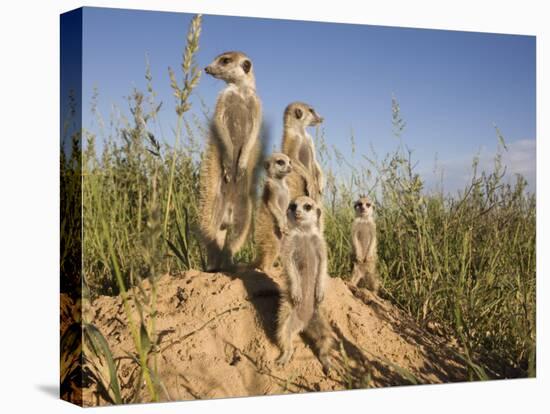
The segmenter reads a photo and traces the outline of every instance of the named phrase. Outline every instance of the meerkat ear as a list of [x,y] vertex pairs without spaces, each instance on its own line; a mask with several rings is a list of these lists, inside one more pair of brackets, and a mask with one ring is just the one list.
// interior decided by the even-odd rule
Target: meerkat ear
[[295,115],[297,119],[301,119],[303,115],[303,111],[299,108],[296,108],[295,111]]
[[252,65],[251,61],[247,59],[243,61],[241,65],[245,73],[248,74],[250,72]]

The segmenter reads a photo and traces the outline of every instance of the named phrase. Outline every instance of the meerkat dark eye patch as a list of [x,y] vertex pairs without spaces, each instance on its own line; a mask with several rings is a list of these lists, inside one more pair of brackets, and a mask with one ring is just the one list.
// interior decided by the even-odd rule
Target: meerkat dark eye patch
[[309,112],[314,115],[315,115],[315,110],[313,108],[309,108]]
[[297,208],[297,207],[296,203],[290,203],[288,209],[289,210],[293,212],[295,212]]
[[252,64],[250,60],[244,60],[241,65],[241,66],[246,74],[248,74],[249,73],[252,66]]
[[284,160],[278,160],[276,161],[277,165],[283,166],[285,164]]
[[357,202],[354,204],[354,209],[358,209],[361,205],[361,203]]
[[312,205],[310,204],[305,204],[304,206],[304,210],[308,212],[311,211],[312,207]]
[[299,108],[296,108],[295,111],[295,115],[297,119],[301,119],[303,115],[303,111]]
[[370,203],[365,203],[365,206],[368,208],[370,208],[372,204]]
[[227,57],[223,57],[221,58],[220,58],[219,62],[221,63],[219,64],[225,65],[229,64],[232,60],[231,58]]

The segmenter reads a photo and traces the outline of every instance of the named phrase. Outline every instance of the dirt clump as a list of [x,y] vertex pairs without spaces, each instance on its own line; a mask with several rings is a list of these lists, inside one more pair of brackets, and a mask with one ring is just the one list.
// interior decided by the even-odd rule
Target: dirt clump
[[[296,350],[292,360],[283,368],[274,363],[280,352],[275,342],[276,318],[279,301],[280,284],[263,273],[251,270],[233,274],[207,273],[191,270],[177,276],[165,275],[157,279],[156,328],[159,338],[150,362],[154,356],[161,385],[159,395],[162,400],[185,400],[349,389],[370,387],[463,381],[467,379],[467,370],[452,344],[442,338],[423,330],[410,318],[389,303],[365,289],[355,288],[339,277],[328,280],[324,304],[335,339],[335,346],[331,353],[333,367],[326,375],[313,347],[305,337],[295,342]],[[145,385],[135,394],[137,363],[129,356],[136,353],[120,297],[101,296],[90,303],[84,314],[106,339],[117,363],[123,400],[149,401]],[[89,406],[107,403],[98,387],[92,383],[83,393],[84,404]],[[142,292],[151,292],[151,284],[146,280],[141,284]],[[135,320],[139,320],[137,307],[129,300]]]

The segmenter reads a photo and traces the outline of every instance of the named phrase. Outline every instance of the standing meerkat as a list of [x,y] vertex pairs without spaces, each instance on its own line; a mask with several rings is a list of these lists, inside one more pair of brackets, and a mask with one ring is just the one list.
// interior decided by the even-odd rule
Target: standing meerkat
[[281,153],[274,153],[265,163],[265,167],[267,175],[259,208],[255,223],[255,238],[258,249],[258,267],[264,271],[269,273],[273,268],[273,264],[279,255],[281,239],[287,232],[287,226],[286,211],[290,201],[288,188],[286,182],[286,177],[292,169],[290,158],[286,155]]
[[354,252],[354,263],[351,282],[357,286],[361,280],[365,280],[367,288],[377,294],[379,287],[379,280],[377,272],[377,245],[376,226],[374,218],[374,206],[369,198],[362,196],[354,204],[355,218],[352,225],[352,240]]
[[319,357],[325,372],[330,368],[329,352],[332,346],[332,337],[330,327],[320,305],[324,298],[326,282],[328,278],[327,269],[327,256],[326,245],[320,230],[321,209],[313,199],[305,196],[301,196],[291,202],[287,211],[289,233],[283,237],[281,251],[281,258],[287,280],[287,287],[283,294],[279,311],[277,336],[282,355],[277,360],[278,364],[285,365],[291,358],[294,351],[292,342],[296,335],[303,331],[313,340],[317,347]]
[[227,52],[216,57],[212,63],[205,68],[205,72],[215,78],[225,81],[227,85],[218,96],[211,125],[209,139],[202,161],[200,175],[200,208],[199,229],[207,252],[207,270],[212,271],[231,266],[234,256],[244,244],[250,229],[254,195],[254,171],[258,163],[260,152],[259,134],[262,116],[261,103],[256,93],[255,78],[251,60],[242,52]]
[[320,201],[324,185],[322,171],[320,166],[316,159],[314,143],[312,138],[305,128],[318,125],[323,122],[323,118],[308,104],[300,102],[293,102],[286,107],[284,114],[284,127],[282,145],[282,152],[289,156],[293,163],[294,170],[287,179],[290,192],[291,199],[304,195],[309,196],[319,203]]

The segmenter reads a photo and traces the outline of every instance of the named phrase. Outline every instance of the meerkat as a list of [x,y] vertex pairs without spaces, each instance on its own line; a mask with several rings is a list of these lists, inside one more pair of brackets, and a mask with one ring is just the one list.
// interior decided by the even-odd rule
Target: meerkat
[[202,161],[200,175],[200,209],[199,230],[206,249],[208,272],[231,266],[234,256],[240,249],[246,240],[250,229],[254,195],[254,171],[259,161],[260,149],[259,135],[261,126],[262,112],[260,100],[256,93],[255,78],[251,60],[242,52],[227,52],[218,56],[205,68],[205,72],[217,79],[225,81],[227,85],[218,96],[210,129],[209,139]]
[[369,198],[362,196],[354,203],[355,217],[352,226],[352,239],[354,254],[354,262],[351,283],[357,286],[360,281],[364,279],[367,288],[375,293],[378,293],[379,285],[379,280],[377,272],[377,245],[376,226],[374,216],[374,206]]
[[332,337],[330,328],[321,305],[325,294],[325,285],[328,278],[327,269],[327,253],[325,241],[320,230],[321,209],[313,199],[305,196],[301,196],[290,202],[287,210],[288,234],[283,237],[281,249],[281,259],[287,281],[287,285],[282,297],[278,317],[277,339],[282,352],[276,362],[281,365],[286,364],[291,358],[294,352],[293,341],[296,335],[303,331],[312,339],[318,348],[317,351],[325,373],[331,367],[329,352],[332,346]]
[[318,125],[323,122],[323,118],[308,104],[300,102],[293,102],[286,107],[284,114],[284,128],[282,144],[282,152],[289,156],[293,163],[294,171],[288,176],[287,181],[289,187],[291,199],[295,198],[302,195],[306,195],[314,199],[315,201],[320,202],[324,186],[322,170],[316,158],[313,140],[306,130],[307,127]]
[[267,178],[265,182],[263,192],[255,222],[255,239],[258,249],[258,267],[269,274],[273,269],[273,265],[279,254],[281,238],[287,233],[286,212],[290,201],[288,188],[286,184],[286,177],[292,169],[291,161],[287,155],[280,153],[274,153],[266,160],[264,165],[266,172]]

